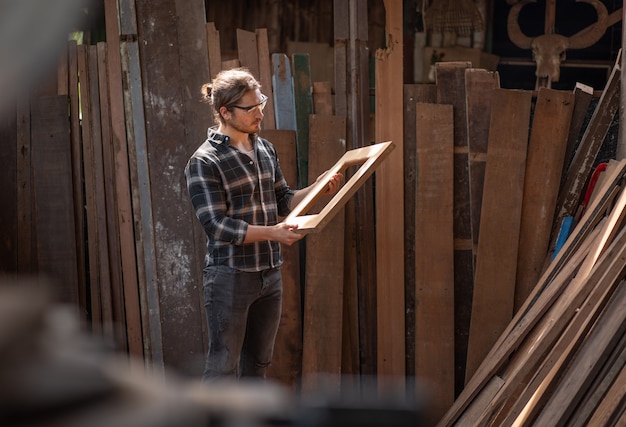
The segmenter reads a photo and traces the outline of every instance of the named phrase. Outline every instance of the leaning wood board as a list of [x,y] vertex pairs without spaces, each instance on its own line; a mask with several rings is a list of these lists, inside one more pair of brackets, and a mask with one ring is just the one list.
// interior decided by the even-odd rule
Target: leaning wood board
[[433,425],[453,403],[455,394],[454,357],[454,273],[452,268],[454,261],[453,214],[454,137],[453,106],[449,105],[418,103],[416,107],[416,126],[417,188],[415,204],[415,341],[415,376],[426,384],[429,401],[427,413],[428,425]]
[[309,144],[309,117],[313,112],[313,107],[312,86],[309,55],[295,53],[292,58],[293,72],[293,88],[295,111],[297,141],[298,169],[298,183],[299,187],[303,188],[307,186],[309,177],[308,170]]
[[456,388],[460,390],[463,384],[469,325],[474,274],[474,247],[472,233],[472,212],[470,192],[469,155],[468,134],[466,113],[467,107],[466,98],[465,73],[471,66],[470,62],[441,62],[436,64],[436,81],[437,103],[454,105],[454,183],[454,235],[455,253],[454,258],[455,292],[456,368]]
[[404,279],[404,229],[403,124],[403,81],[402,77],[403,63],[402,5],[395,1],[385,0],[386,26],[389,30],[387,48],[377,50],[375,57],[376,94],[375,141],[393,141],[396,147],[381,165],[376,174],[376,211],[377,311],[377,371],[379,388],[383,390],[388,387],[403,387],[405,383],[406,360],[405,356]]
[[34,216],[37,236],[37,259],[39,272],[48,276],[53,282],[53,293],[55,300],[78,307],[77,272],[74,221],[69,122],[67,114],[67,96],[46,96],[32,100],[31,113],[31,120]]
[[[336,391],[340,391],[340,380],[342,355],[343,293],[344,239],[344,213],[343,209],[318,233],[313,233],[306,238],[306,251],[303,326],[302,391],[316,391],[322,384]],[[310,115],[309,142],[309,182],[314,182],[319,175],[331,168],[345,152],[346,118],[332,115]],[[314,209],[322,207],[329,197],[320,200]]]
[[276,125],[273,90],[272,85],[272,70],[269,50],[268,33],[266,28],[256,29],[256,35],[258,55],[260,82],[262,86],[261,90],[268,98],[266,107],[263,112],[264,114],[263,125],[264,129],[275,129]]
[[416,103],[436,103],[436,87],[431,84],[422,84],[410,85],[406,84],[404,88],[404,139],[403,143],[404,153],[404,190],[405,210],[404,214],[405,228],[405,239],[404,243],[405,259],[405,312],[406,326],[405,330],[406,338],[406,376],[415,376],[415,236],[416,186],[418,167],[416,156]]
[[275,109],[276,129],[289,130],[296,130],[296,115],[294,101],[294,92],[292,71],[291,64],[288,58],[285,54],[272,54],[272,84],[274,93]]
[[545,260],[549,250],[550,238],[560,183],[561,171],[563,167],[574,103],[574,95],[570,92],[541,88],[538,93],[528,148],[523,196],[522,215],[518,255],[514,310],[519,309],[534,287],[542,272]]
[[[268,376],[277,380],[295,390],[299,384],[302,368],[302,291],[300,276],[300,244],[281,245],[283,257],[282,273],[283,285],[282,310],[281,318],[275,344],[272,364],[268,370]],[[283,175],[292,189],[297,187],[296,131],[288,130],[263,129],[259,135],[268,140],[275,146]]]
[[188,25],[187,31],[196,31],[196,38],[204,40],[204,26],[191,15],[204,13],[204,3],[199,0],[179,4],[179,0],[170,0],[157,3],[142,1],[136,2],[137,12],[138,39],[142,47],[139,51],[141,63],[156,61],[161,66],[142,68],[142,80],[146,133],[146,148],[149,158],[147,179],[151,182],[150,195],[153,218],[156,271],[156,283],[149,284],[158,288],[163,357],[164,366],[177,369],[182,373],[199,375],[202,370],[204,356],[200,294],[197,289],[197,283],[193,226],[190,204],[182,172],[189,157],[190,149],[182,150],[181,146],[191,147],[200,144],[203,140],[186,140],[198,130],[185,128],[188,120],[191,125],[198,123],[183,108],[183,117],[171,114],[163,115],[162,99],[174,108],[185,105],[183,81],[186,73],[182,63],[188,59],[178,47],[182,41],[180,27]]
[[[0,194],[0,204],[4,207],[0,213],[0,224],[2,228],[2,239],[0,243],[0,272],[12,272],[29,273],[25,271],[19,271],[20,260],[30,259],[30,226],[32,219],[30,185],[31,146],[30,137],[30,109],[27,103],[22,102],[21,110],[17,115],[14,107],[12,110],[8,106],[0,118],[0,137],[6,147],[0,153],[0,160],[3,166],[0,172],[0,180],[3,190]],[[21,252],[20,238],[29,236]],[[28,234],[20,235],[20,231],[29,226]],[[20,216],[28,214],[28,223]],[[17,184],[28,183],[29,187],[25,188]],[[24,134],[26,124],[28,124],[28,135]],[[29,251],[24,251],[28,244]],[[21,169],[26,165],[29,169]],[[18,120],[23,123],[18,126]],[[28,141],[23,137],[28,136]]]
[[240,29],[236,29],[237,48],[239,61],[241,66],[247,68],[258,81],[260,81],[259,59],[257,47],[257,35],[255,32],[247,31]]
[[[117,15],[117,2],[113,0],[105,0],[104,7],[108,48],[107,65],[112,147],[115,172],[115,182],[117,207],[120,253],[124,299],[124,322],[127,338],[127,346],[129,353],[135,359],[143,360],[143,344],[138,286],[134,231],[131,200],[131,191],[128,160],[128,153],[124,115],[121,62],[119,37],[120,31]],[[70,100],[74,97],[78,99],[77,88],[74,96],[70,87]]]
[[498,89],[494,92],[481,216],[481,224],[476,261],[476,270],[472,306],[466,370],[466,381],[474,373],[491,347],[512,319],[513,308],[521,212],[532,95],[531,91],[521,91]]

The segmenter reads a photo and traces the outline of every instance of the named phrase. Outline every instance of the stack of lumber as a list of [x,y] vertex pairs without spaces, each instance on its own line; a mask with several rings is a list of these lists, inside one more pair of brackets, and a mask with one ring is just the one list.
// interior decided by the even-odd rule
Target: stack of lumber
[[[621,162],[604,173],[603,186],[596,186],[592,205],[581,200],[619,102],[619,67],[615,67],[585,129],[583,123],[593,91],[581,84],[572,92],[541,89],[537,93],[499,88],[497,73],[472,68],[470,63],[438,63],[435,93],[418,85],[405,89],[405,102],[411,102],[410,114],[415,116],[415,134],[404,141],[414,145],[417,164],[414,210],[415,226],[415,261],[414,280],[415,310],[414,351],[416,377],[426,384],[431,404],[430,422],[443,418],[440,425],[510,425],[520,416],[529,425],[538,420],[537,425],[563,425],[591,386],[604,380],[596,375],[622,367],[602,364],[619,360],[612,347],[595,353],[583,344],[594,343],[592,325],[614,346],[622,334],[621,319],[615,320],[606,302],[619,287],[623,274],[623,265],[617,266],[606,284],[598,282],[624,245],[619,239],[623,209],[618,198],[623,172]],[[594,369],[586,373],[581,369],[565,370],[574,360],[574,356],[599,358]],[[576,226],[560,249],[555,242],[560,226],[568,216]],[[606,301],[591,293],[596,286],[603,286]],[[557,415],[554,408],[562,409],[566,401],[569,409]],[[561,395],[556,392],[560,380],[565,384]],[[602,236],[596,243],[588,235]],[[621,326],[611,329],[614,321]]]

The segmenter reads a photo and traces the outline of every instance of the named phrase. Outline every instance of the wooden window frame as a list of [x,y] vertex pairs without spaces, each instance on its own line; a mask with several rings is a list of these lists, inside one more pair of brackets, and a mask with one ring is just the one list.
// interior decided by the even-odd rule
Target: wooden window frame
[[[297,233],[307,234],[320,232],[344,206],[347,202],[373,173],[378,166],[390,153],[396,147],[391,140],[347,151],[335,164],[329,171],[327,178],[321,180],[314,185],[306,196],[283,221],[283,223],[298,225]],[[332,176],[337,173],[343,173],[350,167],[360,165],[358,169],[346,182],[318,214],[306,214],[324,194]]]

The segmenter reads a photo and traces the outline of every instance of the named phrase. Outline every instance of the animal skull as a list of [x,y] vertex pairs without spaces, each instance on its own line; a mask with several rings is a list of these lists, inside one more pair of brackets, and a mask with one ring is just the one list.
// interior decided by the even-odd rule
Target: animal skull
[[588,47],[596,43],[604,34],[608,24],[608,13],[606,8],[600,0],[577,0],[591,5],[595,8],[598,18],[596,22],[573,36],[568,37],[556,34],[545,34],[535,37],[526,36],[521,30],[518,20],[521,9],[527,4],[536,2],[536,0],[521,0],[513,5],[509,12],[507,24],[508,35],[515,45],[523,49],[531,49],[536,66],[536,74],[538,81],[557,82],[560,77],[560,64],[565,58],[567,49],[580,49]]

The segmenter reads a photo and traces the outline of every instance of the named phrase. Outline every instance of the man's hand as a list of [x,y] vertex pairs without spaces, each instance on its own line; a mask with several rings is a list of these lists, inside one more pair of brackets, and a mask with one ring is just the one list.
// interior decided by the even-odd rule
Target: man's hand
[[290,224],[280,223],[272,227],[274,236],[271,240],[277,241],[281,243],[285,244],[289,246],[305,237],[305,234],[298,233],[295,231],[299,226],[296,224]]

